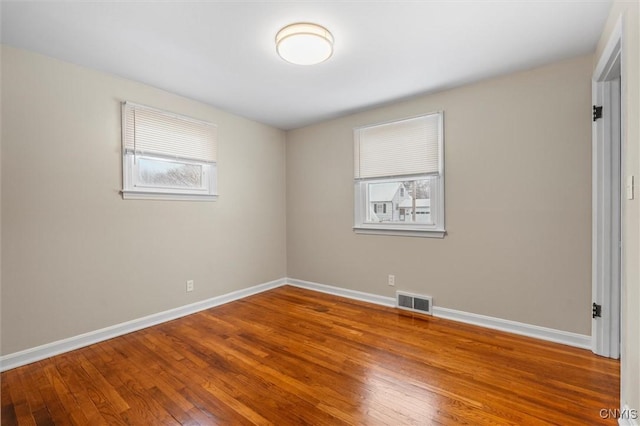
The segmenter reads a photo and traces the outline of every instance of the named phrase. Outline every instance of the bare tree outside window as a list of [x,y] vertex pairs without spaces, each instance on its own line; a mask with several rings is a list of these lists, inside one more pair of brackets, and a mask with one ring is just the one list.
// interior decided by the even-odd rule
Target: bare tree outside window
[[419,199],[430,199],[430,186],[428,180],[414,180],[410,181],[403,181],[402,183],[404,186],[410,193],[414,198]]
[[146,159],[138,159],[139,165],[140,183],[145,184],[162,187],[174,187],[197,188],[202,186],[202,171],[200,165],[147,159]]

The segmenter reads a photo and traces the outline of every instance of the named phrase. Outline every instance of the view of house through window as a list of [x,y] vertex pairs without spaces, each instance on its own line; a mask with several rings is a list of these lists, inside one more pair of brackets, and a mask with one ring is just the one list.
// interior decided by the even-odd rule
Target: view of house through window
[[419,180],[407,180],[373,183],[369,183],[367,188],[369,209],[367,213],[366,222],[378,223],[391,222],[433,224],[430,209],[430,188],[431,184],[429,179],[421,179]]

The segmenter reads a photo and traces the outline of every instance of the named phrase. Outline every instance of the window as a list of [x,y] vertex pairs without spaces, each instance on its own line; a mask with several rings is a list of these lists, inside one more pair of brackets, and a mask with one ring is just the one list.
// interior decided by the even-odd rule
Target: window
[[[444,223],[444,169],[443,146],[443,113],[439,112],[408,119],[354,129],[355,232],[366,233],[432,237],[443,237],[445,232]],[[390,205],[383,212],[381,205]]]
[[384,203],[374,203],[373,205],[374,213],[386,214],[386,204]]
[[125,102],[122,106],[123,152],[123,199],[140,199],[144,198],[159,199],[214,200],[217,196],[217,127],[210,123],[136,104]]

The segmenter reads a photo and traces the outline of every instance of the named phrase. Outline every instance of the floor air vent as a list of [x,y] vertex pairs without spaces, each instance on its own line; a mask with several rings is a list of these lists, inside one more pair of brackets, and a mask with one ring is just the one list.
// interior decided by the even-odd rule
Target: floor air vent
[[432,297],[402,292],[396,292],[397,300],[397,307],[401,309],[432,315]]

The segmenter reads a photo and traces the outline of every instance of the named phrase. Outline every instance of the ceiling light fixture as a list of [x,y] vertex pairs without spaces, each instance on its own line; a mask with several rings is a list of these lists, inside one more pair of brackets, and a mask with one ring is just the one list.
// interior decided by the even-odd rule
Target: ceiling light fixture
[[281,58],[288,62],[299,65],[314,65],[325,61],[333,54],[333,44],[334,40],[332,34],[325,28],[319,25],[311,23],[296,23],[285,26],[277,33],[275,38],[277,52]]

